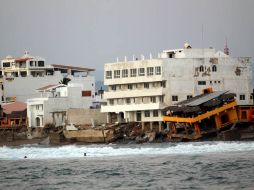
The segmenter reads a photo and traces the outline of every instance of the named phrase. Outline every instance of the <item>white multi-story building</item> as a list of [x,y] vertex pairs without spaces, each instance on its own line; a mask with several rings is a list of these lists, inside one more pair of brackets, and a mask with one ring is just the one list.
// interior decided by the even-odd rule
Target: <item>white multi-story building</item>
[[47,85],[36,90],[41,93],[41,97],[39,98],[27,99],[27,107],[28,127],[43,127],[47,124],[53,124],[57,127],[58,126],[63,126],[66,119],[66,113],[67,109],[72,108],[88,108],[91,106],[94,99],[91,95],[91,90],[84,90],[84,87],[80,84],[71,83],[67,85],[62,84],[52,85]]
[[211,88],[216,91],[228,90],[236,94],[238,104],[252,104],[252,72],[250,58],[246,57],[239,57],[235,58],[228,55],[228,49],[225,47],[225,53],[220,51],[216,52],[214,48],[202,49],[196,49],[192,48],[186,43],[184,49],[166,50],[159,54],[159,58],[153,59],[144,59],[138,60],[109,63],[104,65],[104,82],[108,87],[108,91],[104,92],[104,97],[107,101],[107,105],[101,107],[101,112],[108,112],[108,122],[111,122],[113,117],[119,121],[123,120],[128,121],[137,121],[148,122],[161,121],[162,109],[168,106],[202,93],[202,89]]
[[11,100],[15,100],[24,102],[28,99],[38,97],[39,93],[35,90],[39,88],[39,87],[58,83],[64,78],[62,77],[67,77],[71,79],[71,83],[79,83],[83,85],[88,90],[92,90],[91,96],[94,97],[95,93],[95,80],[91,73],[95,70],[87,68],[62,65],[52,64],[47,66],[44,59],[39,57],[31,56],[26,52],[22,57],[14,58],[8,56],[1,61],[1,69],[3,77],[3,84],[4,92],[3,101],[7,102]]

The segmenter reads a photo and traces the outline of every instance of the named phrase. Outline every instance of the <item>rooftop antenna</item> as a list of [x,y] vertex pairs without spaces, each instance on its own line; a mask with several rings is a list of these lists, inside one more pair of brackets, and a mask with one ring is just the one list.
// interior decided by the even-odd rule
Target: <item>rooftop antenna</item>
[[224,53],[227,55],[229,55],[229,49],[227,45],[227,38],[225,38],[225,42]]

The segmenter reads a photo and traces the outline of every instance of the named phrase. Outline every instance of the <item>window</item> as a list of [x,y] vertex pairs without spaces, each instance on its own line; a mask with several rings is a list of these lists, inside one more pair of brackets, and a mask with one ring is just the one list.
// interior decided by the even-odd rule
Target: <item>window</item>
[[216,65],[213,65],[212,68],[212,72],[217,72],[217,68]]
[[130,69],[130,73],[131,77],[136,77],[137,73],[137,69]]
[[127,104],[130,104],[131,103],[130,98],[127,98],[126,101]]
[[10,67],[10,62],[4,62],[3,65],[3,67]]
[[40,125],[40,118],[38,117],[36,117],[36,126],[39,127]]
[[139,76],[145,76],[145,69],[143,68],[139,68],[138,71]]
[[192,95],[187,95],[187,100],[193,97],[192,96]]
[[145,117],[150,117],[150,111],[145,111]]
[[128,84],[128,89],[131,90],[133,89],[133,85],[132,84]]
[[92,94],[91,91],[82,91],[82,97],[91,97]]
[[161,87],[166,88],[166,81],[162,81],[161,83]]
[[109,102],[110,105],[113,105],[114,104],[114,100],[112,99],[110,99]]
[[115,91],[116,89],[116,85],[112,85],[111,87],[112,88],[110,89]]
[[112,79],[112,71],[106,71],[106,79]]
[[150,99],[152,103],[156,103],[156,97],[150,97]]
[[250,95],[250,99],[252,100],[253,99],[253,95]]
[[240,100],[245,100],[245,95],[243,94],[240,95]]
[[245,111],[241,111],[241,119],[247,119],[247,112]]
[[38,61],[38,67],[44,67],[44,61]]
[[159,96],[159,100],[162,104],[164,101],[164,96]]
[[220,84],[220,81],[217,82]]
[[154,71],[154,68],[152,67],[147,67],[147,76],[152,76]]
[[198,81],[198,85],[206,85],[206,81]]
[[120,70],[114,70],[114,78],[120,78]]
[[153,117],[158,117],[158,110],[153,110]]
[[144,88],[150,89],[149,88],[149,83],[144,83]]
[[122,69],[122,76],[123,78],[127,78],[128,76],[128,69],[124,69],[123,71]]
[[201,71],[199,72],[204,72],[204,67],[201,65],[199,69]]
[[155,74],[157,75],[161,75],[161,67],[159,66],[157,67],[155,67]]
[[172,101],[178,101],[178,96],[172,96]]
[[30,63],[30,66],[33,66],[33,61],[28,62]]

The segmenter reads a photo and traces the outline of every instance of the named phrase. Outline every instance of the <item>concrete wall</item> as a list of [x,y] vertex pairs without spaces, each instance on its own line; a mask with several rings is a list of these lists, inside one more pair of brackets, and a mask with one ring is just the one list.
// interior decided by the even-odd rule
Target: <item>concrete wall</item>
[[81,109],[68,109],[67,112],[67,123],[69,124],[71,123],[77,125],[87,124],[91,124],[91,119],[94,119],[95,124],[99,125],[107,122],[107,113],[102,113],[101,114],[100,109],[85,109],[79,108]]

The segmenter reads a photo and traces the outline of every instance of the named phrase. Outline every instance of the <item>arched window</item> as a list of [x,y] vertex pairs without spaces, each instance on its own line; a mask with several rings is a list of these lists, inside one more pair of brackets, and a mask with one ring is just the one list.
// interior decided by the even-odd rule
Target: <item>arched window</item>
[[39,127],[40,127],[40,118],[38,117],[36,117],[36,126]]
[[199,69],[201,71],[199,72],[204,72],[204,67],[201,65]]
[[212,68],[212,72],[217,72],[217,68],[216,65],[213,65]]

